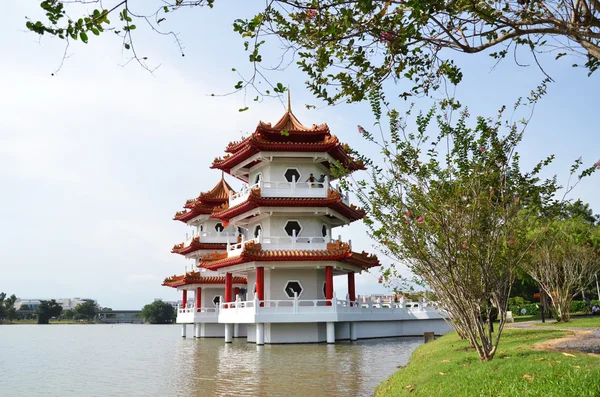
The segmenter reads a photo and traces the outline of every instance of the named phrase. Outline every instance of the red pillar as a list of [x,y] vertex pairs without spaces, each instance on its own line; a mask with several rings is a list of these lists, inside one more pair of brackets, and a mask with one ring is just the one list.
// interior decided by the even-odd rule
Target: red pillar
[[[355,283],[355,273],[353,272],[349,272],[348,275],[348,288],[349,300],[352,302],[356,300]],[[351,302],[351,306],[353,305]]]
[[225,302],[231,302],[232,288],[232,274],[230,273],[226,273],[225,280]]
[[[333,267],[331,266],[326,266],[325,271],[326,293],[326,299],[333,299]],[[332,304],[331,302],[327,302],[327,306],[331,306]]]
[[[257,299],[260,301],[264,300],[264,267],[257,267],[256,270],[256,287]],[[263,302],[262,304],[261,302],[260,307],[264,306]]]
[[182,300],[182,308],[186,308],[187,306],[187,290],[184,289],[183,291]]
[[197,287],[195,297],[195,307],[197,310],[198,312],[201,307],[202,288],[201,287]]

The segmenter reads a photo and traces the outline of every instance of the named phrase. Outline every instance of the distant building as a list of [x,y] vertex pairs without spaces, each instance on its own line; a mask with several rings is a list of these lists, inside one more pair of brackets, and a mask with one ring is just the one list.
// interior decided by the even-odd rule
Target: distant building
[[[62,306],[63,310],[67,310],[74,309],[78,305],[90,301],[94,302],[94,304],[97,304],[97,300],[86,298],[73,297],[75,298],[60,298],[55,300],[58,304]],[[42,299],[17,299],[15,302],[15,306],[16,310],[30,310],[34,311],[40,303]],[[20,308],[23,306],[23,309]]]

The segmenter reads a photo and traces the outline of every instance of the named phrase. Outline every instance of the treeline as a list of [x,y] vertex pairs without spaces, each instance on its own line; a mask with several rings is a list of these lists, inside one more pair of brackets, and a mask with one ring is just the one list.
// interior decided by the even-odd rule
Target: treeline
[[[73,309],[63,310],[63,308],[55,299],[47,300],[40,300],[39,305],[22,304],[17,311],[15,303],[18,299],[14,294],[7,298],[7,294],[1,291],[0,296],[0,323],[7,321],[12,322],[18,320],[37,320],[37,324],[48,324],[51,319],[62,320],[94,321],[100,309],[93,301],[86,301],[79,304]],[[110,311],[110,308],[103,308],[104,311]]]

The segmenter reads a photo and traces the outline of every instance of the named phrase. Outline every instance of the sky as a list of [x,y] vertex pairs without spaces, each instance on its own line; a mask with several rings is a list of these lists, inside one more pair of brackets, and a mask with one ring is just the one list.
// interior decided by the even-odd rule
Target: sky
[[[24,31],[25,17],[40,18],[39,2],[10,0],[4,5],[0,36],[0,190],[0,290],[25,299],[78,297],[95,298],[101,306],[117,309],[137,309],[157,298],[176,301],[180,294],[160,284],[165,277],[182,272],[190,262],[169,252],[173,245],[184,240],[188,227],[171,219],[187,200],[213,187],[220,177],[220,171],[208,169],[214,158],[222,155],[227,144],[254,130],[259,120],[276,122],[285,110],[282,100],[274,98],[255,103],[240,95],[210,96],[229,92],[238,79],[231,68],[248,72],[249,64],[238,35],[232,31],[233,19],[250,16],[263,2],[228,1],[225,6],[181,12],[166,21],[167,26],[180,33],[186,57],[182,57],[172,39],[140,30],[135,42],[139,53],[160,66],[152,75],[127,59],[116,36],[90,37],[90,44],[72,43],[61,71],[51,76],[60,65],[65,43]],[[520,149],[524,169],[553,153],[557,158],[545,175],[555,175],[566,185],[570,164],[580,156],[589,165],[600,159],[598,112],[599,73],[588,77],[585,70],[570,67],[573,59],[541,57],[545,69],[554,79],[545,98],[538,104]],[[520,67],[509,59],[495,67],[492,58],[455,55],[466,76],[455,92],[473,115],[494,116],[501,105],[512,105],[518,97],[527,95],[544,77],[536,66]],[[357,132],[357,125],[373,126],[373,117],[366,103],[327,107],[312,98],[303,83],[307,78],[292,66],[281,72],[272,72],[273,80],[282,82],[291,89],[294,113],[306,125],[325,122],[339,139],[374,156]],[[600,212],[600,180],[597,174],[578,185],[571,196],[588,202],[596,212]],[[374,242],[366,238],[366,229],[360,222],[336,231],[345,239],[351,239],[355,250],[375,251]],[[357,277],[357,293],[364,294],[388,292],[377,282],[378,270]],[[337,277],[335,283],[337,296],[346,296],[345,278]],[[280,49],[274,45],[267,54],[274,63]],[[399,98],[394,104],[401,109],[409,105]],[[306,110],[303,104],[317,104],[316,110]],[[227,179],[236,188],[240,184],[231,178]],[[419,101],[418,106],[427,107],[428,101]],[[237,112],[248,104],[249,111]],[[521,63],[531,62],[525,55]]]

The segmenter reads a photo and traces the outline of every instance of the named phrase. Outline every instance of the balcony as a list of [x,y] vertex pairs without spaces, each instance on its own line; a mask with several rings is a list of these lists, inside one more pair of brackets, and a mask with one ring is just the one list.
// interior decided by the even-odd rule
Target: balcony
[[194,232],[190,235],[186,233],[186,237],[185,244],[186,247],[190,245],[194,238],[199,238],[199,241],[203,243],[229,243],[236,242],[238,238],[238,232],[231,232],[205,231],[203,232]]
[[196,308],[191,304],[184,308],[183,309],[180,305],[177,310],[177,314],[176,323],[184,324],[197,323],[214,323],[218,322],[218,307],[210,307]]
[[333,299],[301,300],[297,298],[286,300],[265,300],[261,301],[257,299],[246,301],[239,300],[229,303],[221,303],[219,309],[219,323],[292,322],[356,321],[380,321],[395,320],[440,319],[446,317],[446,313],[437,308],[433,302],[415,302],[380,304],[373,302],[350,301],[349,299],[339,300],[334,297]]
[[[275,182],[271,181],[261,181],[252,185],[243,187],[239,192],[235,193],[231,192],[229,199],[229,208],[233,207],[246,201],[250,193],[254,189],[260,189],[261,197],[294,198],[327,198],[330,185],[328,176],[323,182],[295,182],[279,181]],[[349,205],[349,198],[347,193],[341,197],[345,205]]]
[[[232,244],[227,244],[227,249],[228,257],[232,257],[240,255],[245,245],[251,241],[256,243],[261,244],[262,250],[322,250],[322,251],[327,250],[327,244],[336,241],[329,236],[323,237],[297,237],[293,236],[287,237],[263,237],[260,233],[257,238],[246,240]],[[351,248],[351,239],[348,242]],[[341,237],[339,239],[341,242]]]

